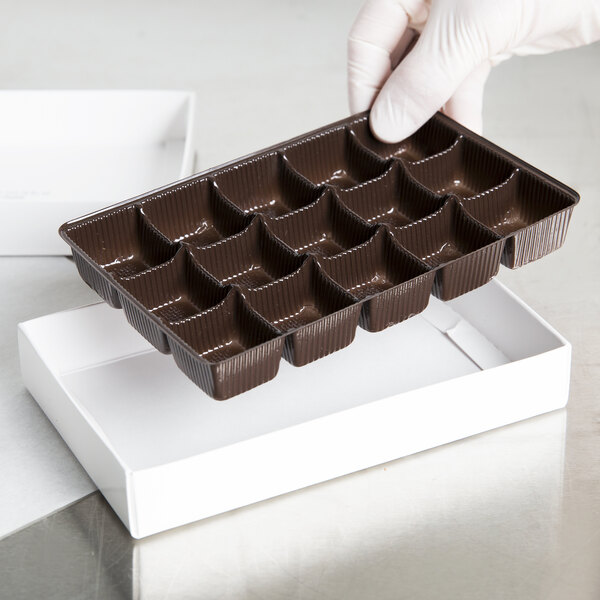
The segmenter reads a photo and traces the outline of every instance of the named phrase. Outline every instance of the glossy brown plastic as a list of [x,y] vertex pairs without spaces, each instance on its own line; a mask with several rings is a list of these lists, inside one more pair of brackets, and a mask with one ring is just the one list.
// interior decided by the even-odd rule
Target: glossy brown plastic
[[285,157],[297,172],[316,185],[328,184],[340,189],[347,189],[368,181],[383,173],[386,167],[386,163],[359,143],[354,135],[346,127],[338,127],[306,138],[300,142],[291,144],[284,149]]
[[514,168],[509,162],[496,154],[478,145],[473,141],[461,136],[451,147],[440,153],[415,163],[406,163],[407,170],[416,180],[428,189],[438,194],[452,193],[462,198],[466,198],[481,193],[505,182],[511,174]]
[[221,195],[211,181],[205,179],[191,182],[174,190],[158,194],[140,203],[141,210],[151,224],[173,243],[185,242],[200,246],[208,245],[242,231],[250,223],[250,217],[244,214]]
[[484,284],[498,271],[500,260],[509,267],[521,266],[561,247],[577,197],[575,192],[439,113],[406,141],[386,146],[372,137],[367,126],[368,116],[364,113],[61,226],[61,236],[72,246],[74,259],[82,278],[112,306],[124,308],[128,321],[160,351],[171,352],[182,371],[213,398],[226,399],[274,378],[282,355],[294,365],[304,365],[350,344],[358,324],[370,331],[379,331],[424,310],[431,292],[446,301]]
[[347,346],[353,341],[361,308],[354,297],[335,284],[322,270],[314,258],[308,258],[297,271],[276,281],[254,289],[248,289],[243,292],[248,302],[256,311],[281,332],[288,334],[285,340],[283,357],[296,366],[302,366]]
[[137,206],[131,206],[99,218],[93,221],[74,228],[70,232],[71,239],[96,263],[107,272],[117,278],[126,277],[160,264],[171,258],[178,248],[151,226]]
[[237,284],[249,287],[257,287],[273,281],[289,274],[300,266],[302,258],[293,252],[275,237],[271,233],[265,226],[261,218],[257,217],[242,232],[220,242],[200,248],[189,245],[188,249],[196,261],[211,275],[223,285]]
[[509,268],[516,268],[522,266],[547,254],[558,248],[564,243],[573,207],[573,200],[567,193],[520,169],[516,169],[510,177],[500,185],[461,202],[470,215],[500,235],[507,237],[502,263]]
[[337,194],[343,205],[349,209],[369,224],[386,224],[393,227],[402,226],[431,214],[438,210],[443,204],[443,197],[428,190],[413,179],[399,163],[393,163],[384,174],[365,185],[358,186],[348,190],[339,190]]
[[451,147],[458,138],[457,132],[440,119],[432,119],[410,137],[398,143],[388,144],[380,141],[374,137],[370,129],[367,116],[353,123],[350,129],[356,136],[360,143],[383,159],[398,158],[411,162],[418,161],[439,153]]
[[122,295],[120,300],[128,321],[161,352],[168,353],[169,349],[166,334],[153,320],[147,317],[148,312],[168,324],[172,324],[188,318],[216,305],[224,299],[227,293],[227,288],[220,285],[200,268],[185,248],[181,248],[172,260],[121,281],[121,285],[144,307],[139,308],[137,303],[131,302],[126,295]]
[[441,209],[429,216],[403,227],[393,229],[392,233],[397,241],[410,252],[432,268],[437,268],[433,291],[436,296],[443,300],[450,300],[485,284],[498,272],[505,240],[470,217],[454,197],[450,197]]
[[143,271],[154,266],[162,264],[174,256],[178,249],[177,245],[172,243],[163,235],[150,225],[138,206],[133,205],[118,209],[113,212],[75,224],[69,231],[69,240],[80,250],[73,253],[75,262],[82,277],[107,303],[116,308],[120,308],[119,296],[109,281],[97,277],[98,272],[94,269],[89,264],[97,265],[106,274],[117,280]]
[[277,330],[253,311],[247,304],[239,291],[232,289],[223,301],[212,308],[170,326],[171,331],[179,338],[171,340],[170,345],[175,361],[185,374],[208,394],[216,399],[226,399],[270,380],[277,374],[284,341]]
[[423,311],[427,306],[435,275],[433,270],[400,247],[385,228],[380,228],[375,235],[363,244],[330,258],[318,260],[324,271],[345,290],[363,302],[360,323],[361,327],[372,332],[380,331]]
[[214,177],[215,183],[225,196],[242,211],[247,214],[261,214],[271,217],[280,216],[303,207],[315,201],[322,192],[319,188],[311,184],[294,172],[280,153],[274,152],[256,158],[250,159],[222,171]]

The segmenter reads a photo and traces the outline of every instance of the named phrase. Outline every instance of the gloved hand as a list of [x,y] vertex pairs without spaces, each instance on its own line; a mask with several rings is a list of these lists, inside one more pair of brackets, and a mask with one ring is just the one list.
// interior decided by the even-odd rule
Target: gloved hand
[[[348,42],[348,78],[350,109],[353,114],[371,108],[370,125],[375,136],[385,142],[397,142],[409,136],[442,107],[445,113],[474,131],[481,132],[483,88],[491,67],[512,55],[540,54],[587,44],[600,39],[600,0],[434,0],[368,0],[362,8],[351,30]],[[420,35],[414,45],[393,71],[393,66],[411,44],[418,31]]]

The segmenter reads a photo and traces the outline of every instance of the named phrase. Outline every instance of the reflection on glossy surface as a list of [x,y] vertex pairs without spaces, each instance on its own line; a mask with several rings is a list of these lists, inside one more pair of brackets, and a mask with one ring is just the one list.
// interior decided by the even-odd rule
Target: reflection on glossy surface
[[[566,414],[563,410],[403,459],[139,541],[133,541],[105,502],[96,494],[0,543],[0,560],[3,585],[18,598],[36,597],[41,585],[48,591],[46,598],[86,597],[119,598],[215,598],[233,598],[332,597],[337,598],[398,597],[385,573],[393,568],[396,584],[406,578],[409,598],[468,597],[483,586],[485,597],[503,597],[514,585],[538,595],[536,577],[523,584],[529,573],[550,572],[557,553],[560,519]],[[21,576],[30,569],[37,569],[41,576],[28,583]],[[502,582],[494,583],[502,566]]]
[[132,566],[133,554],[132,538],[100,494],[96,492],[63,510],[56,513],[5,539],[0,542],[0,598],[20,600],[41,599],[70,599],[75,598],[124,599],[135,598],[133,583],[135,575]]

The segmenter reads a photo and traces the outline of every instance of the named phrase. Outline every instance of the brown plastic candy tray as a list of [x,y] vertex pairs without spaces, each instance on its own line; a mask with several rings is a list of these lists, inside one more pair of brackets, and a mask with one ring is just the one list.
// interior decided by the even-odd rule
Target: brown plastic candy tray
[[129,322],[161,352],[172,353],[180,369],[214,399],[226,399],[274,378],[282,356],[297,367],[350,345],[358,325],[374,333],[424,311],[431,293],[446,301],[483,285],[497,273],[500,263],[515,269],[562,246],[578,195],[572,190],[439,113],[411,137],[397,144],[382,144],[370,134],[367,114],[362,114],[63,225],[59,233],[70,245],[81,276],[110,306],[123,308]]

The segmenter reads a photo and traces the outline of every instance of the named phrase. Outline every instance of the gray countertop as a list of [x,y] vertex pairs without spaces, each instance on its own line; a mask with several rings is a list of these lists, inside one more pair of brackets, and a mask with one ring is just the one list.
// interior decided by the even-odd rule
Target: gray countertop
[[[140,541],[133,541],[98,492],[0,541],[0,598],[481,598],[590,599],[600,597],[600,352],[600,162],[600,45],[552,55],[514,59],[494,69],[485,93],[485,136],[578,190],[582,196],[563,249],[518,271],[502,270],[499,277],[573,344],[572,385],[567,409],[358,473]],[[4,33],[0,40],[0,85],[4,88],[184,88],[198,91],[196,142],[200,168],[209,167],[345,116],[345,36],[361,2],[231,2],[220,5],[194,0],[173,3],[143,2],[86,4],[61,0],[51,3],[31,2],[3,7]],[[49,486],[82,496],[92,488],[88,479],[21,384],[15,333],[17,322],[97,300],[79,278],[71,260],[59,257],[0,258],[2,305],[0,309],[0,408],[15,434],[0,440],[3,460],[24,465],[20,490],[0,490],[0,502],[11,500],[0,521],[10,519],[10,505],[44,493]],[[29,469],[47,474],[29,481]],[[33,447],[18,441],[30,437],[38,441]]]

